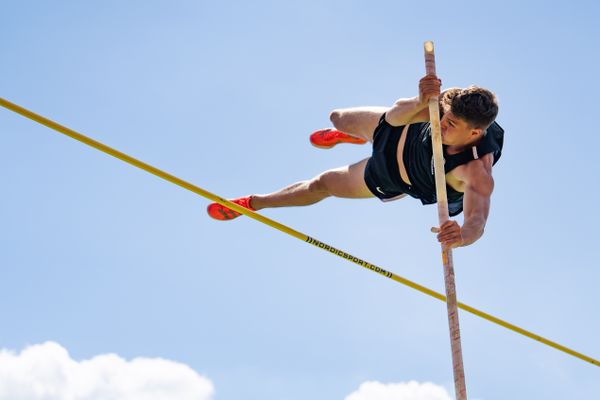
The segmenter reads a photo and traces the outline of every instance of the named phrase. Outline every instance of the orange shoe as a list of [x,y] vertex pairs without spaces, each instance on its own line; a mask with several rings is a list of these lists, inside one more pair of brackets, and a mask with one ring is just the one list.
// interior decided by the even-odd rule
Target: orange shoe
[[[217,220],[222,220],[222,221],[235,219],[241,215],[243,215],[237,212],[218,203],[212,203],[207,206],[207,211],[210,217]],[[247,196],[236,199],[230,200],[232,202],[253,211],[257,211],[250,206],[251,196]]]
[[354,137],[333,128],[328,128],[319,130],[310,135],[310,140],[311,144],[316,147],[325,149],[329,149],[339,143],[364,144],[367,142],[366,140]]

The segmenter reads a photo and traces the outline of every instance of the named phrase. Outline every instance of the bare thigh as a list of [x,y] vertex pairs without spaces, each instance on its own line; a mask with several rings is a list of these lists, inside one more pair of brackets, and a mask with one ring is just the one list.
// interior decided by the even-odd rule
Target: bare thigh
[[355,108],[337,109],[331,113],[330,118],[335,128],[350,135],[364,139],[371,142],[373,141],[373,133],[378,124],[382,114],[387,111],[388,111],[389,107],[357,107]]
[[323,173],[318,177],[319,185],[330,194],[337,197],[346,198],[369,198],[374,196],[368,188],[364,180],[364,173],[368,158],[351,165],[330,170]]

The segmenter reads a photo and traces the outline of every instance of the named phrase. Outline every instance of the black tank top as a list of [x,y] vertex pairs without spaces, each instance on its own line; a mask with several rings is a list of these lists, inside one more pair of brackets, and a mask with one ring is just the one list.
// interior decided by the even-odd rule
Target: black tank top
[[[403,155],[403,160],[407,170],[408,176],[412,184],[410,196],[419,198],[423,204],[432,204],[437,202],[434,173],[431,133],[431,124],[427,122],[411,124],[408,130]],[[463,152],[451,155],[447,154],[447,146],[444,145],[445,172],[447,173],[460,165],[465,164],[486,154],[493,153],[494,157],[494,164],[500,159],[503,142],[504,130],[495,122],[487,129],[486,133],[477,145],[467,148]],[[463,193],[455,190],[447,184],[447,192],[450,217],[460,214],[463,209]]]

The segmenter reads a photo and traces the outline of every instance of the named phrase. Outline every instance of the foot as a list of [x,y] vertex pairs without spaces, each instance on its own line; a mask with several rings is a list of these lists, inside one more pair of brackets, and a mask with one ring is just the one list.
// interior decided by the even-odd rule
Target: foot
[[310,141],[312,145],[316,147],[325,149],[329,149],[339,143],[363,144],[366,143],[366,140],[354,137],[333,128],[327,128],[314,132],[310,137]]
[[[212,203],[207,207],[207,211],[210,217],[217,220],[231,220],[236,218],[243,214],[237,212],[218,203]],[[230,201],[241,206],[253,211],[257,211],[250,206],[251,196],[247,196],[231,200]]]

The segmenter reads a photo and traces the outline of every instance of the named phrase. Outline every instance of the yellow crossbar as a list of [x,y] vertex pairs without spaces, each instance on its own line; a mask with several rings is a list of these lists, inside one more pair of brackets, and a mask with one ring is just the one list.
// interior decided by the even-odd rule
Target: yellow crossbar
[[[229,201],[143,162],[59,124],[4,99],[0,97],[0,105],[14,112],[59,132],[150,173],[188,190],[227,207],[303,241],[379,274],[442,301],[446,302],[446,297],[442,294],[402,277],[320,241]],[[465,304],[459,302],[458,307],[470,313],[522,335],[528,337],[572,356],[600,367],[600,361],[559,344]]]

